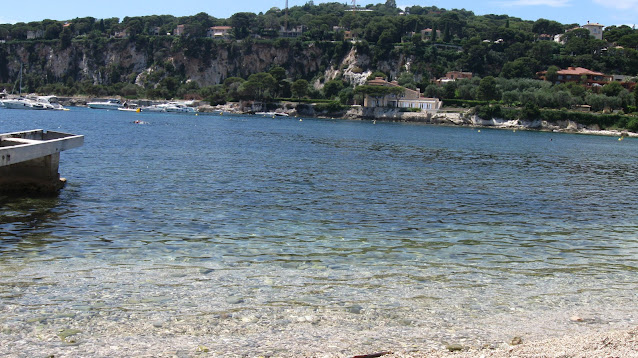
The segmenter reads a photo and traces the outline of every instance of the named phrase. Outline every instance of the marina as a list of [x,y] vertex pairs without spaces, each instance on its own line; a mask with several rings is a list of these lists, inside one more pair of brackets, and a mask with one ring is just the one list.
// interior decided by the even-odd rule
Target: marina
[[[638,241],[636,221],[638,206],[630,193],[638,192],[638,139],[542,132],[480,129],[400,123],[226,115],[175,116],[168,113],[135,113],[74,108],[70,111],[0,111],[0,126],[8,132],[35,127],[85,135],[84,147],[66,152],[59,169],[68,179],[66,187],[54,198],[0,198],[0,355],[115,356],[125,353],[134,356],[310,356],[343,357],[387,351],[421,357],[455,344],[464,347],[502,347],[518,336],[525,342],[566,335],[592,333],[636,327],[638,307]],[[134,124],[141,117],[146,125]]]

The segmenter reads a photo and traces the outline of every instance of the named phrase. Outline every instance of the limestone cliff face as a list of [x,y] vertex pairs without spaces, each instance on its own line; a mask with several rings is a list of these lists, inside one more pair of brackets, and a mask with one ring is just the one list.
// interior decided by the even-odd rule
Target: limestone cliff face
[[[328,43],[274,42],[257,42],[251,41],[222,43],[187,41],[179,39],[166,39],[143,42],[123,40],[95,41],[78,41],[61,50],[59,42],[33,42],[0,44],[0,82],[8,83],[16,80],[23,62],[25,77],[37,78],[44,83],[66,82],[69,78],[75,81],[89,81],[95,84],[108,84],[133,81],[142,86],[156,85],[164,77],[177,74],[181,77],[204,86],[222,83],[226,78],[235,76],[245,78],[254,73],[267,71],[274,66],[284,67],[289,78],[317,79],[314,86],[320,89],[327,80],[342,78],[353,85],[362,85],[373,70],[369,54],[358,54],[355,47]],[[402,57],[379,63],[380,70],[392,75],[398,74],[409,60]]]

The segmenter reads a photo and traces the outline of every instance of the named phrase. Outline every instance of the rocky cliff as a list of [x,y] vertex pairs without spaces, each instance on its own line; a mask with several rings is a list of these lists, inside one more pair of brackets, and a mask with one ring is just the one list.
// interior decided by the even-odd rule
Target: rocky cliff
[[[218,84],[230,77],[246,78],[253,73],[264,72],[275,66],[285,67],[287,77],[313,79],[315,88],[319,88],[328,80],[342,78],[352,84],[363,84],[373,69],[369,55],[359,53],[351,43],[341,42],[330,42],[270,41],[216,42],[203,39],[148,38],[140,40],[97,40],[74,41],[68,48],[61,48],[59,43],[44,41],[0,44],[0,83],[14,82],[18,76],[21,62],[24,66],[25,77],[42,84],[73,81],[89,81],[97,85],[106,85],[122,82],[134,82],[141,86],[153,86],[167,76],[177,76],[183,81],[195,81],[201,86]],[[390,74],[397,74],[409,60],[402,57],[374,65]]]

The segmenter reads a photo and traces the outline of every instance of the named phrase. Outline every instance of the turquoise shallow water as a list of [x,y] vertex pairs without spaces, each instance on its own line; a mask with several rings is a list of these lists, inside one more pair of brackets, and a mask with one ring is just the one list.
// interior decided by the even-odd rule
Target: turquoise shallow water
[[[113,346],[148,354],[169,332],[172,342],[161,346],[191,352],[201,343],[217,353],[288,354],[323,351],[345,353],[357,347],[388,349],[435,346],[444,340],[478,344],[504,341],[516,334],[536,338],[559,333],[635,325],[638,297],[638,181],[638,140],[609,137],[336,120],[199,115],[141,114],[73,108],[70,112],[32,112],[0,110],[0,130],[6,132],[39,128],[85,135],[85,146],[62,153],[60,173],[69,180],[66,188],[54,199],[0,199],[0,341],[0,354],[32,349],[82,355],[97,345],[114,355]],[[56,338],[63,329],[80,329],[72,343]],[[572,314],[586,318],[577,324],[568,320]],[[134,125],[136,118],[149,124]]]

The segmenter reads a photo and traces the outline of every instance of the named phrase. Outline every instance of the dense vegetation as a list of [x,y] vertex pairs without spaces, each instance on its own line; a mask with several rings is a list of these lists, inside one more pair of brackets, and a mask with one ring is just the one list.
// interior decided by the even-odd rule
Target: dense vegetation
[[[586,89],[578,84],[554,85],[536,79],[536,72],[544,70],[579,66],[609,74],[636,75],[638,70],[638,32],[627,26],[605,28],[604,40],[596,40],[584,29],[571,30],[579,24],[563,24],[545,19],[530,21],[504,15],[475,16],[471,11],[412,6],[401,11],[392,0],[354,11],[343,3],[307,4],[290,8],[287,12],[278,8],[257,14],[247,12],[237,13],[226,19],[215,18],[205,13],[184,17],[166,15],[102,19],[78,18],[64,22],[49,20],[0,26],[0,88],[13,89],[20,63],[25,65],[24,91],[66,95],[83,94],[95,96],[120,95],[131,98],[145,97],[156,98],[202,97],[214,104],[243,99],[300,98],[306,97],[332,99],[347,105],[361,98],[362,90],[355,91],[352,83],[340,76],[333,80],[324,80],[325,71],[331,66],[338,68],[345,55],[354,47],[359,56],[369,56],[369,61],[358,72],[392,68],[384,73],[376,73],[410,88],[419,88],[428,95],[446,99],[448,104],[466,106],[475,101],[490,101],[506,107],[518,106],[559,109],[588,104],[595,111],[621,109],[625,112],[634,112],[638,102],[632,93],[613,83],[598,89]],[[251,51],[256,45],[284,48],[298,54],[312,47],[320,48],[320,66],[315,72],[293,71],[291,67],[274,65],[265,71],[250,73],[235,72],[214,82],[196,81],[189,78],[184,64],[170,55],[179,52],[187,59],[195,59],[208,67],[223,50],[237,56]],[[72,49],[71,54],[82,53],[98,70],[89,76],[75,65],[62,76],[47,72],[45,60],[36,53],[44,44],[60,51]],[[125,48],[132,46],[148,55],[146,66],[154,70],[140,81],[140,71],[103,58],[103,52],[108,46]],[[452,69],[474,73],[474,79],[451,82],[439,87],[431,82]],[[219,25],[232,26],[231,40],[206,38],[208,28]],[[293,29],[301,26],[305,31],[297,38],[281,38],[279,30],[284,26]],[[544,40],[562,33],[565,44]],[[173,36],[178,25],[184,25],[184,36]],[[400,57],[409,59],[409,66],[398,67]],[[25,49],[29,58],[19,57],[17,48]],[[356,42],[343,41],[348,34],[354,35]]]

